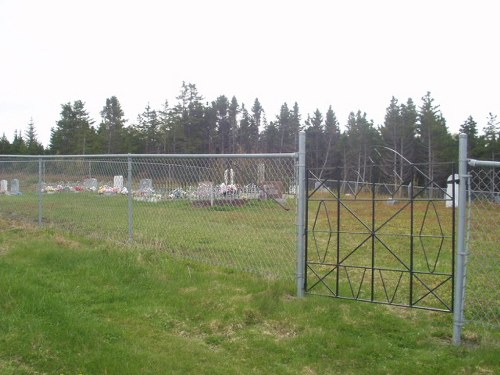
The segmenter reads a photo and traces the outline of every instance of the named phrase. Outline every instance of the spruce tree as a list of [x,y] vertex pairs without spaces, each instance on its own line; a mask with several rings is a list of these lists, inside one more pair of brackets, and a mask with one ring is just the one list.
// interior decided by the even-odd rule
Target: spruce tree
[[[420,145],[420,161],[427,165],[426,171],[428,179],[439,185],[444,185],[449,171],[443,167],[439,168],[438,163],[443,162],[449,162],[453,160],[453,140],[446,126],[446,122],[439,109],[439,106],[434,104],[434,100],[429,91],[422,99],[422,105],[419,110],[419,119],[418,130]],[[425,185],[429,181],[420,181]]]
[[85,103],[80,100],[77,100],[72,103],[68,103],[61,105],[61,119],[56,123],[56,127],[51,129],[50,149],[51,153],[64,154],[85,154],[89,152],[93,152],[95,148],[95,130],[92,125],[93,123],[85,109]]
[[126,150],[124,139],[124,131],[123,129],[126,121],[124,118],[124,113],[116,96],[111,97],[106,99],[106,103],[101,112],[100,112],[102,120],[98,130],[98,137],[100,142],[101,153],[115,154],[125,152]]
[[460,126],[459,132],[467,135],[467,153],[469,157],[480,157],[484,147],[481,147],[481,140],[478,135],[477,123],[474,120],[472,116],[469,116],[465,122]]
[[1,139],[0,137],[0,155],[7,155],[11,153],[11,145],[4,132]]
[[340,165],[340,154],[337,146],[339,141],[340,137],[339,125],[335,113],[330,105],[326,114],[324,132],[325,141],[324,148],[325,155],[322,167],[319,176],[320,179],[326,171],[327,167],[333,164]]
[[43,146],[38,140],[36,131],[34,123],[32,118],[31,118],[26,131],[25,132],[25,136],[26,140],[25,141],[27,149],[27,153],[31,155],[38,155],[43,154],[44,150]]

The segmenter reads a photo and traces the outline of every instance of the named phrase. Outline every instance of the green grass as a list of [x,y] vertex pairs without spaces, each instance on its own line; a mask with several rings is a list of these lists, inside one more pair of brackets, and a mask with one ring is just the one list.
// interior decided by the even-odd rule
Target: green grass
[[464,346],[455,347],[450,344],[452,315],[316,297],[296,298],[293,283],[266,279],[253,275],[171,258],[168,253],[146,248],[119,247],[106,242],[66,235],[50,229],[41,230],[14,221],[0,220],[0,374],[309,374],[492,374],[500,372],[500,333],[495,331],[465,329]]
[[[401,201],[393,205],[387,205],[387,197],[378,197],[374,202],[368,194],[360,194],[357,199],[350,197],[343,197],[340,206],[331,194],[317,193],[309,200],[309,216],[308,255],[311,272],[308,272],[308,284],[312,293],[331,296],[332,291],[338,296],[345,298],[354,298],[406,305],[411,304],[420,307],[449,310],[452,306],[452,294],[453,250],[452,246],[453,230],[453,211],[445,206],[443,201],[416,200],[413,202]],[[372,243],[372,228],[375,235]],[[337,268],[337,262],[343,266]],[[373,275],[371,269],[372,263],[374,270]],[[410,270],[416,274],[411,275]]]
[[[271,200],[265,201],[250,201],[242,207],[196,207],[188,200],[164,200],[159,203],[133,202],[133,238],[136,243],[170,252],[178,257],[199,260],[211,264],[219,264],[239,269],[258,271],[263,274],[294,277],[294,271],[296,245],[294,200],[290,200],[291,209],[287,211]],[[128,201],[126,196],[103,196],[92,193],[62,193],[43,196],[43,225],[56,227],[82,235],[103,238],[123,243],[128,241]],[[4,216],[38,222],[38,196],[33,193],[27,193],[20,196],[0,196],[0,211]]]

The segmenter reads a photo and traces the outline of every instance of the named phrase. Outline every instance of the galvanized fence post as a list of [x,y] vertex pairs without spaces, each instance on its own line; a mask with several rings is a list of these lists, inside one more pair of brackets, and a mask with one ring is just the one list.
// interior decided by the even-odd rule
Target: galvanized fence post
[[132,182],[132,157],[130,153],[129,153],[127,158],[128,164],[127,172],[128,176],[127,178],[128,208],[128,227],[129,241],[131,242],[133,239],[133,229],[134,231],[133,224],[134,226],[133,219],[133,205]]
[[306,174],[305,151],[306,137],[304,131],[299,134],[298,171],[298,184],[297,194],[298,200],[296,221],[297,223],[297,268],[296,272],[297,290],[297,297],[303,297],[304,293],[305,279],[304,281],[305,261],[305,243],[306,235],[305,237],[306,213],[306,199],[307,195],[306,186]]
[[467,134],[459,134],[459,185],[458,208],[458,222],[457,261],[455,275],[454,308],[453,307],[454,315],[453,344],[460,345],[462,329],[464,322],[464,290],[466,247],[466,220],[467,202],[466,197],[468,176],[467,173]]
[[43,186],[43,161],[41,157],[39,157],[38,160],[38,225],[40,226],[42,225],[43,209],[43,194],[42,190]]

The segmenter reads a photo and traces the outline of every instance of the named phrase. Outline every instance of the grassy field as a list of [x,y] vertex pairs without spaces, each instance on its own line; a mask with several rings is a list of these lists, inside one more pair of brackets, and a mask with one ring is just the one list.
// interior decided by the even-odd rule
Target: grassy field
[[[222,206],[206,207],[199,207],[187,200],[164,200],[158,203],[138,202],[133,200],[133,238],[136,243],[170,252],[180,258],[195,259],[211,264],[222,265],[237,269],[254,271],[268,275],[293,278],[295,274],[296,234],[294,200],[290,200],[290,209],[286,210],[272,200],[262,201],[254,200],[241,207]],[[43,196],[43,224],[88,236],[125,243],[129,240],[128,201],[126,196],[105,196],[92,193],[61,193]],[[34,193],[27,193],[20,196],[0,196],[0,212],[5,216],[34,222],[38,222],[38,196]]]
[[[369,194],[360,194],[357,200],[347,196],[339,210],[335,201],[322,201],[333,196],[318,192],[309,202],[308,260],[310,269],[307,275],[311,294],[332,295],[338,276],[339,286],[337,291],[339,296],[406,305],[411,304],[422,307],[449,310],[452,305],[452,244],[453,224],[451,210],[441,201],[415,200],[412,208],[405,200],[390,206],[382,196],[373,206]],[[292,282],[295,275],[296,253],[295,201],[289,198],[286,210],[272,200],[252,200],[241,206],[200,207],[187,200],[165,200],[155,203],[133,201],[133,238],[135,244],[167,252],[176,258],[193,260],[242,271],[251,271],[273,278],[283,278]],[[129,239],[128,200],[126,196],[104,196],[93,193],[68,193],[43,195],[43,222],[46,227],[57,228],[100,240],[109,240],[123,246]],[[28,192],[19,196],[0,195],[0,214],[6,217],[25,220],[32,223],[38,221],[38,194]],[[475,291],[490,288],[489,278],[484,278],[480,272],[474,280],[469,280]],[[339,258],[344,268],[331,272]],[[372,243],[371,230],[376,230],[376,240]],[[408,271],[411,267],[418,275],[412,277]],[[337,240],[340,249],[337,255]],[[409,250],[414,245],[413,255]],[[372,263],[376,271],[371,270]]]
[[317,193],[309,200],[309,214],[308,255],[311,272],[308,272],[308,286],[311,286],[311,293],[337,296],[437,309],[450,310],[452,305],[453,241],[453,211],[445,206],[444,201],[419,199],[412,202],[404,200],[388,204],[387,197],[382,196],[373,201],[369,194],[362,194],[357,198],[345,196],[339,205],[333,194]]
[[334,374],[494,374],[500,372],[500,332],[466,328],[463,347],[450,345],[452,315],[317,297],[296,298],[293,282],[267,279],[253,275],[176,259],[166,252],[146,248],[118,247],[110,242],[68,235],[51,229],[40,229],[15,221],[0,218],[0,374]]

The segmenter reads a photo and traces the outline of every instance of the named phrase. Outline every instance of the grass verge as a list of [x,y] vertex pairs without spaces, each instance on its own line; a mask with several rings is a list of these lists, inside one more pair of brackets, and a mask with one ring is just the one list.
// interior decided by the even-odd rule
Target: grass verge
[[451,346],[452,315],[316,297],[294,298],[294,285],[285,281],[266,280],[258,276],[172,259],[167,253],[145,249],[118,248],[114,245],[35,228],[0,218],[0,374],[309,374],[492,374],[500,372],[499,331],[465,331],[465,345],[458,347]]

